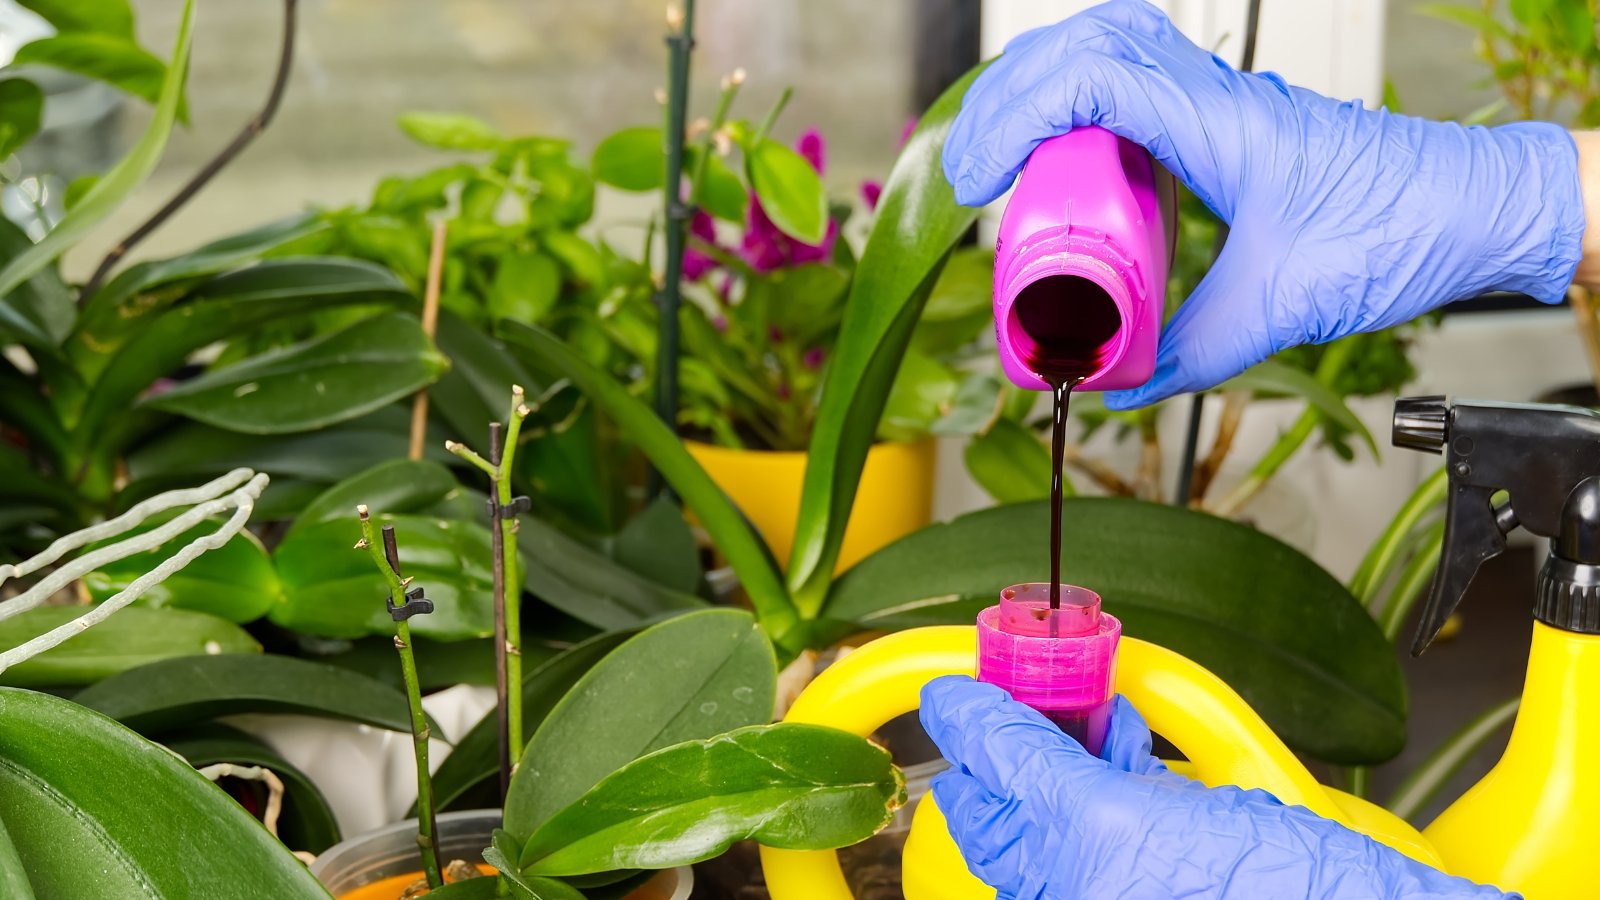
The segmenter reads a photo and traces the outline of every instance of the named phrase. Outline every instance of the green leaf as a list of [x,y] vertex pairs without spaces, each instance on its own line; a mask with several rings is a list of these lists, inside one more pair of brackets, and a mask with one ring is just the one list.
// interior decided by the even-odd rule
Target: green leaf
[[500,871],[500,876],[510,887],[510,895],[521,900],[584,900],[584,895],[574,887],[555,879],[523,874],[517,864],[518,854],[514,839],[502,829],[496,829],[494,835],[494,845],[484,851],[484,860]]
[[900,363],[930,291],[948,254],[976,219],[978,210],[956,204],[939,157],[951,121],[959,110],[962,96],[977,74],[977,68],[950,86],[922,117],[890,174],[853,280],[839,336],[827,368],[811,440],[787,583],[803,616],[813,616],[821,608],[836,563],[857,484]]
[[521,861],[528,871],[552,875],[577,875],[623,868],[664,868],[702,861],[725,852],[735,841],[752,839],[771,847],[795,850],[828,850],[861,842],[888,825],[905,800],[904,778],[892,763],[888,751],[859,736],[823,726],[790,723],[743,728],[721,736],[671,746],[624,766],[541,826],[525,846]]
[[0,893],[13,900],[36,900],[30,884],[25,867],[10,838],[2,818],[0,818]]
[[188,380],[146,401],[144,405],[178,414],[220,427],[253,434],[272,434],[310,430],[355,418],[411,394],[434,381],[447,365],[414,316],[398,313],[388,313],[363,320],[343,330],[259,354],[244,361]]
[[1544,16],[1557,4],[1558,0],[1508,0],[1508,7],[1513,19],[1525,27],[1532,27],[1538,25]]
[[193,0],[186,0],[172,61],[168,67],[154,114],[139,140],[124,158],[103,177],[73,211],[69,213],[38,243],[25,253],[12,257],[0,271],[0,297],[4,297],[75,245],[97,224],[113,212],[121,203],[153,170],[163,151],[182,102],[183,84],[188,65],[193,15]]
[[771,645],[745,611],[709,610],[683,615],[646,629],[613,651],[587,672],[546,717],[532,737],[513,776],[506,802],[505,829],[523,839],[617,768],[656,749],[688,740],[707,738],[738,727],[770,721],[777,671]]
[[327,228],[326,222],[310,214],[302,214],[214,241],[176,257],[140,262],[126,268],[87,299],[74,338],[75,359],[89,376],[97,374],[109,354],[133,331],[160,315],[184,295],[179,291],[163,292],[157,297],[148,296],[154,289],[178,282],[214,274],[254,261],[270,250]]
[[603,260],[595,246],[576,234],[565,231],[548,231],[541,235],[545,250],[565,267],[571,273],[572,279],[582,286],[601,286],[606,280]]
[[[762,291],[769,325],[779,329],[786,338],[804,347],[816,345],[837,329],[843,313],[843,300],[850,284],[850,274],[837,266],[820,263],[812,263],[778,270],[751,281],[748,291]],[[754,300],[747,291],[745,302]]]
[[546,254],[535,252],[510,251],[500,257],[487,299],[490,313],[497,318],[508,318],[531,324],[541,322],[555,305],[560,295],[562,278],[560,268],[552,257]]
[[[129,38],[111,34],[82,32],[61,34],[32,41],[17,50],[12,64],[48,66],[107,83],[121,91],[154,104],[160,101],[167,75],[167,65]],[[181,98],[176,116],[180,122],[188,118]]]
[[[381,576],[365,555],[352,549],[361,534],[353,511],[346,517],[295,529],[273,552],[283,592],[283,602],[271,610],[268,618],[282,627],[323,637],[349,638],[392,633],[394,624],[385,607],[387,591]],[[481,524],[418,516],[389,514],[374,510],[377,525],[395,525],[404,574],[415,578],[436,606],[432,614],[411,620],[412,633],[445,641],[486,637],[494,631],[490,533]]]
[[18,0],[19,5],[36,13],[61,33],[82,32],[95,32],[118,35],[131,39],[135,36],[133,11],[128,0]]
[[1376,456],[1380,453],[1375,440],[1365,425],[1350,409],[1338,394],[1309,373],[1276,360],[1269,359],[1256,365],[1218,387],[1219,391],[1242,390],[1299,397],[1304,399],[1323,414],[1343,427],[1361,436]]
[[[259,538],[247,530],[239,532],[218,548],[207,552],[141,596],[135,605],[158,608],[171,607],[210,614],[234,623],[247,623],[261,617],[281,598],[277,574]],[[218,530],[220,520],[199,524],[155,549],[110,563],[84,577],[83,583],[92,600],[99,603],[120,592],[173,554],[177,548]],[[154,529],[172,516],[157,517],[115,539],[93,545],[99,547]]]
[[932,424],[941,417],[954,401],[960,385],[960,375],[950,367],[917,350],[912,349],[905,353],[886,402],[877,434],[885,440],[910,441],[927,435]]
[[993,252],[989,248],[958,248],[950,256],[930,293],[912,337],[912,346],[930,354],[954,353],[970,345],[980,336],[992,329],[993,275]]
[[747,153],[746,159],[749,181],[764,210],[777,228],[786,234],[807,245],[819,245],[826,235],[828,223],[828,202],[820,177],[810,162],[794,150],[774,140],[764,139]]
[[633,626],[666,613],[701,609],[708,605],[701,598],[658,582],[578,540],[538,517],[522,516],[517,543],[526,561],[524,587],[553,607],[589,625],[605,629]]
[[185,759],[196,769],[223,763],[264,768],[276,774],[284,784],[285,791],[278,826],[278,836],[289,848],[319,854],[340,841],[341,833],[335,816],[322,793],[309,778],[266,744],[241,731],[218,723],[209,723],[173,734],[161,736],[159,742]]
[[337,667],[284,656],[227,654],[176,658],[155,662],[114,675],[80,692],[73,700],[145,733],[156,733],[225,715],[252,713],[288,713],[351,721],[393,731],[410,732],[410,721],[405,696],[394,688],[370,678]]
[[1426,805],[1472,757],[1486,743],[1515,719],[1521,698],[1512,698],[1479,715],[1446,739],[1420,764],[1406,778],[1384,806],[1401,819],[1410,819],[1420,814]]
[[[1076,498],[1065,501],[1062,568],[1074,582],[1093,586],[1128,634],[1176,650],[1212,671],[1238,691],[1291,747],[1321,759],[1347,764],[1381,762],[1397,753],[1405,741],[1406,700],[1402,676],[1392,648],[1361,604],[1329,574],[1298,551],[1254,529],[1224,519],[1169,506],[1123,499]],[[1006,585],[1047,580],[1048,502],[995,507],[918,531],[864,560],[841,577],[826,609],[827,617],[874,629],[971,621]]]
[[998,378],[988,373],[970,374],[963,379],[947,412],[930,426],[931,433],[942,436],[971,436],[983,433],[1002,412],[1002,386]]
[[[742,181],[728,166],[722,157],[714,153],[708,159],[702,180],[697,186],[696,199],[698,206],[716,218],[740,224],[745,224],[749,202],[749,195]],[[696,171],[697,152],[689,155],[689,171]]]
[[[123,727],[72,702],[42,694],[0,688],[0,803],[11,842],[40,898],[159,898],[203,897],[209,900],[306,900],[330,898],[306,867],[230,798],[175,755],[161,750]],[[108,789],[108,779],[114,779],[120,789]]]
[[314,259],[276,259],[207,280],[192,292],[188,302],[150,322],[124,345],[109,362],[85,402],[77,433],[95,438],[104,447],[105,434],[125,417],[135,398],[155,380],[175,370],[193,351],[270,321],[357,304],[411,305],[415,302],[391,272],[356,260]]
[[[6,670],[0,679],[4,684],[24,687],[43,686],[67,687],[90,684],[118,673],[166,659],[212,653],[251,654],[260,652],[260,645],[246,632],[225,620],[202,613],[178,609],[152,609],[132,605],[57,647]],[[47,606],[23,613],[0,622],[0,649],[10,649],[85,614],[84,606]]]
[[[76,313],[74,296],[54,266],[46,266],[15,287],[9,295],[0,300],[0,335],[10,331],[19,340],[47,354],[55,354],[55,348],[72,328]],[[34,245],[23,230],[7,218],[0,217],[0,255],[13,259],[31,250]]]
[[432,900],[496,900],[507,895],[500,893],[501,878],[496,877],[483,877],[448,883],[436,889],[430,890],[425,896]]
[[[600,634],[574,646],[528,672],[523,679],[523,714],[525,731],[536,731],[550,711],[595,664],[636,633],[629,629]],[[498,767],[498,713],[492,709],[459,740],[434,773],[433,782],[435,801],[440,809],[447,809],[475,788],[496,778]]]
[[641,514],[628,523],[611,543],[611,553],[618,562],[661,585],[688,594],[697,590],[703,576],[698,545],[677,504],[663,496],[650,503]]
[[767,550],[741,513],[687,451],[678,437],[651,410],[612,378],[582,360],[560,340],[544,330],[510,323],[504,335],[510,343],[525,350],[544,367],[552,368],[571,379],[601,411],[614,420],[649,459],[697,517],[723,555],[736,570],[768,633],[782,646],[796,623],[794,613]]
[[618,131],[605,138],[595,149],[592,166],[595,180],[623,190],[638,192],[656,190],[662,186],[665,172],[665,155],[662,131],[657,127],[633,127]]
[[298,529],[325,522],[346,520],[355,515],[355,507],[364,503],[378,515],[422,512],[461,490],[454,476],[443,464],[429,460],[392,459],[339,482],[321,494],[297,516],[286,537],[295,534]]
[[14,153],[36,134],[40,127],[43,101],[43,93],[34,82],[23,78],[14,77],[0,80],[0,161]]
[[997,419],[988,432],[975,436],[964,449],[964,460],[971,477],[998,503],[1013,503],[1047,498],[1050,494],[1052,461],[1050,452],[1032,431],[1007,419]]
[[449,113],[411,112],[400,115],[397,121],[400,128],[408,137],[424,145],[444,149],[470,151],[499,150],[508,140],[498,129],[481,119],[470,115]]

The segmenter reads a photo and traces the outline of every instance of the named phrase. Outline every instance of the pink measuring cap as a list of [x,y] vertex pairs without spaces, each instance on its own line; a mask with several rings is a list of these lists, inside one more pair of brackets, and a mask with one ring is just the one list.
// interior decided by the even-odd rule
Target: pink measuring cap
[[1110,700],[1114,691],[1116,647],[1121,633],[1120,621],[1101,610],[1101,597],[1090,589],[1062,584],[1059,609],[1050,608],[1048,583],[1030,583],[1011,586],[1001,592],[999,605],[982,610],[978,618],[978,680],[1006,689],[1015,699],[1045,713],[1091,709]]

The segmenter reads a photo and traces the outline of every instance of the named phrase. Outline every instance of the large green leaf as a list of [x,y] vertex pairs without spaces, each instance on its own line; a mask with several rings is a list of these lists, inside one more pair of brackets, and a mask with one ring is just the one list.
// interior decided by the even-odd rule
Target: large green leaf
[[287,258],[271,260],[206,280],[191,293],[186,303],[158,317],[127,342],[108,363],[86,401],[77,432],[104,440],[99,430],[118,417],[124,417],[135,398],[153,382],[177,368],[192,352],[223,339],[246,333],[265,322],[352,305],[414,306],[415,301],[390,271],[357,260]]
[[25,78],[10,77],[0,81],[0,160],[7,159],[38,132],[42,119],[43,93],[35,83]]
[[735,728],[770,721],[777,672],[772,647],[748,614],[738,610],[709,610],[680,616],[646,629],[607,655],[566,692],[532,736],[513,777],[506,801],[505,828],[523,841],[552,816],[622,765],[657,749],[688,740],[708,738]]
[[791,632],[796,623],[795,614],[765,546],[737,508],[692,457],[677,436],[649,408],[603,372],[588,364],[555,336],[536,328],[507,322],[506,338],[544,364],[571,379],[604,413],[618,423],[696,515],[720,551],[739,574],[741,582],[774,642],[787,647],[795,639]]
[[409,732],[410,722],[405,696],[388,685],[344,669],[285,656],[226,654],[177,658],[156,662],[120,673],[90,687],[75,696],[75,702],[109,716],[140,732],[155,733],[192,725],[218,716],[248,713],[288,713],[347,720],[389,730]]
[[[1206,667],[1237,689],[1290,746],[1322,759],[1344,763],[1371,763],[1393,757],[1405,741],[1406,696],[1394,651],[1363,607],[1336,579],[1298,551],[1256,530],[1224,519],[1169,506],[1123,499],[1075,498],[1064,502],[1063,577],[1098,591],[1127,634],[1172,648]],[[971,621],[1010,584],[1048,580],[1048,501],[988,509],[918,531],[864,560],[840,578],[826,609],[827,617],[874,628]]]
[[752,839],[766,846],[800,850],[831,849],[858,843],[885,827],[905,801],[904,780],[887,751],[862,737],[827,727],[791,723],[754,726],[723,735],[668,747],[631,763],[601,781],[583,797],[545,822],[525,845],[520,864],[533,874],[578,875],[624,868],[664,868],[703,861],[726,851],[734,841]]
[[549,523],[532,516],[522,516],[517,544],[528,561],[523,569],[525,588],[556,608],[587,624],[606,629],[631,626],[669,612],[705,608],[705,600],[640,574],[636,570],[579,541]]
[[39,693],[0,688],[0,804],[9,836],[39,900],[106,898],[156,900],[184,897],[230,900],[330,898],[306,867],[230,798],[175,755],[162,750],[118,724],[75,703]]
[[334,813],[319,789],[306,775],[261,741],[236,729],[216,723],[208,723],[199,727],[159,737],[159,742],[180,755],[196,768],[224,763],[265,768],[277,775],[284,785],[284,797],[278,825],[278,837],[291,849],[320,854],[342,838]]
[[257,260],[268,251],[327,228],[327,219],[307,213],[293,216],[250,230],[222,238],[178,256],[137,263],[126,268],[86,300],[71,347],[75,361],[87,377],[94,377],[123,339],[183,297],[182,290],[154,290],[229,270]]
[[324,522],[348,520],[358,505],[365,505],[378,514],[414,513],[424,511],[459,491],[460,487],[449,469],[440,463],[429,460],[394,459],[380,464],[336,484],[321,494],[298,515],[287,535],[292,535],[299,529]]
[[828,201],[819,174],[809,161],[788,146],[771,139],[763,139],[746,153],[746,165],[750,184],[764,211],[779,230],[805,244],[814,245],[822,243],[828,229]]
[[[145,593],[136,603],[147,607],[172,607],[206,613],[237,623],[247,623],[263,616],[279,599],[280,589],[274,567],[259,539],[247,530],[239,532],[220,547],[207,552]],[[217,531],[220,521],[200,524],[153,550],[132,555],[106,565],[84,577],[83,583],[92,599],[98,603],[123,590],[173,554],[175,549]],[[120,536],[119,540],[154,529],[171,516],[157,518]]]
[[[382,577],[365,554],[352,549],[361,534],[353,509],[347,517],[296,529],[273,552],[283,592],[283,602],[271,610],[268,617],[279,626],[324,637],[347,638],[393,633],[393,622],[385,607],[387,591]],[[375,511],[375,523],[395,525],[404,574],[414,579],[436,606],[432,614],[411,619],[412,633],[444,641],[489,636],[494,629],[490,534],[486,528],[475,523],[407,515],[394,515]]]
[[[17,50],[13,62],[17,65],[45,65],[107,83],[121,91],[153,103],[160,101],[168,67],[158,58],[141,47],[132,38],[106,33],[79,32],[61,34],[32,41]],[[186,116],[181,100],[177,117],[183,121]]]
[[[248,633],[231,623],[211,615],[179,609],[151,609],[133,605],[53,649],[6,670],[0,680],[5,684],[24,687],[39,686],[67,687],[90,684],[123,671],[169,658],[216,653],[258,653],[261,647]],[[0,649],[9,649],[83,615],[88,610],[81,606],[48,606],[35,609],[0,622]]]
[[[531,732],[537,729],[551,710],[581,677],[600,660],[634,634],[632,630],[620,630],[601,634],[574,646],[528,672],[523,681],[523,727]],[[433,780],[435,802],[440,809],[446,809],[477,787],[494,779],[498,769],[498,711],[491,710],[458,741],[434,773]]]
[[84,32],[96,32],[120,35],[131,39],[135,36],[133,11],[128,0],[18,0],[18,5],[37,13],[61,33]]
[[96,225],[112,213],[121,203],[152,171],[163,152],[180,107],[188,64],[192,29],[194,0],[186,0],[171,63],[167,68],[153,115],[139,140],[122,160],[99,180],[62,220],[38,243],[22,254],[12,257],[0,271],[0,297],[4,297],[75,245]]
[[940,157],[945,135],[975,74],[975,69],[951,86],[923,115],[887,180],[870,233],[857,266],[838,339],[828,365],[811,440],[787,583],[803,616],[814,616],[822,606],[837,559],[860,475],[895,377],[928,295],[950,251],[976,219],[977,210],[958,205],[942,172]]
[[292,345],[275,349],[182,383],[146,401],[147,405],[228,429],[256,434],[272,434],[306,431],[358,417],[411,394],[434,381],[447,365],[413,315],[389,313],[362,320],[347,328]]

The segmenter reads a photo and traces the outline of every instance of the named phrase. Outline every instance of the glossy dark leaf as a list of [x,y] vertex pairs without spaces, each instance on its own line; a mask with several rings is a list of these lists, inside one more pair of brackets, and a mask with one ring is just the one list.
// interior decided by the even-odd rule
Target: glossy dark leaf
[[[141,596],[135,604],[148,607],[170,607],[207,613],[235,623],[247,623],[263,616],[281,597],[276,571],[260,540],[247,530],[232,536],[223,546],[210,550]],[[82,582],[92,600],[100,602],[121,591],[172,555],[176,549],[198,538],[217,532],[221,520],[199,524],[151,551],[135,554],[106,565],[84,577]],[[117,540],[152,530],[171,516],[155,518],[121,536]]]
[[313,430],[366,414],[432,383],[447,366],[414,316],[389,313],[362,320],[346,329],[266,352],[184,382],[146,401],[146,405],[232,430],[256,434],[273,434]]
[[168,659],[122,672],[84,690],[73,698],[77,703],[111,717],[136,730],[153,734],[191,725],[220,716],[250,713],[288,713],[347,720],[395,731],[409,732],[410,722],[404,695],[389,686],[341,668],[285,656],[228,654]]
[[882,193],[873,226],[856,269],[839,336],[828,364],[810,446],[787,582],[803,615],[815,615],[827,593],[862,469],[898,369],[928,295],[950,251],[975,220],[978,211],[956,203],[939,161],[945,136],[976,69],[949,87],[922,117],[896,163]]
[[421,144],[442,149],[476,151],[499,149],[506,141],[506,137],[490,124],[476,117],[455,113],[411,112],[400,115],[398,126],[406,135]]
[[354,515],[356,507],[365,504],[376,514],[401,514],[422,512],[445,500],[461,488],[450,470],[440,463],[429,460],[394,459],[382,463],[335,484],[320,495],[297,516],[286,537],[301,528],[329,521],[342,521]]
[[659,189],[663,182],[666,164],[662,130],[657,127],[634,127],[621,130],[606,137],[594,150],[593,171],[596,180],[623,190],[639,192]]
[[320,790],[306,775],[261,741],[236,729],[216,723],[209,723],[198,727],[158,737],[160,743],[181,756],[197,769],[223,763],[264,768],[274,773],[284,784],[285,794],[278,824],[278,837],[291,849],[319,854],[340,841],[341,835],[335,815]]
[[[282,627],[323,637],[350,638],[393,633],[393,622],[384,605],[387,592],[382,577],[365,554],[352,549],[361,534],[353,508],[347,519],[336,519],[297,529],[273,551],[284,600],[270,611],[269,618]],[[404,573],[423,589],[436,606],[432,614],[411,619],[411,630],[417,635],[444,640],[488,637],[494,631],[490,533],[480,524],[420,516],[374,513],[376,525],[394,524]]]
[[804,244],[817,245],[823,241],[828,228],[828,201],[819,175],[809,161],[788,146],[771,139],[765,139],[747,152],[746,164],[751,187],[774,226]]
[[3,818],[0,818],[0,895],[16,900],[35,900],[36,896],[33,892],[25,867],[6,829]]
[[559,701],[532,736],[514,775],[506,802],[505,829],[523,839],[614,770],[640,756],[671,744],[710,737],[738,727],[770,721],[777,671],[771,645],[747,612],[732,610],[709,610],[679,616],[642,631],[595,664]]
[[48,234],[26,252],[10,258],[0,271],[0,297],[5,297],[20,285],[55,261],[116,209],[128,195],[148,177],[162,154],[181,105],[184,79],[188,68],[193,16],[193,0],[186,0],[172,59],[167,67],[153,115],[139,139],[128,152]]
[[0,80],[0,159],[5,159],[22,147],[40,129],[43,102],[43,93],[35,83],[23,78],[13,77]]
[[638,516],[628,523],[611,542],[611,553],[618,562],[661,585],[690,595],[698,589],[703,576],[697,543],[678,505],[665,497],[658,497]]
[[[329,896],[303,864],[231,799],[177,756],[162,750],[125,728],[71,701],[6,687],[0,693],[0,810],[4,810],[5,826],[37,896],[44,898],[108,898],[150,900],[185,897],[213,900],[328,900]],[[121,788],[108,790],[108,779]]]
[[[169,658],[221,653],[258,654],[261,646],[241,628],[215,616],[179,609],[152,609],[132,605],[57,647],[6,670],[0,679],[6,685],[67,687],[91,684],[124,671]],[[81,616],[87,609],[81,606],[46,606],[0,621],[0,650],[11,648]]]
[[[1351,764],[1380,762],[1396,754],[1405,741],[1406,701],[1403,680],[1391,646],[1361,604],[1328,573],[1298,551],[1252,528],[1212,516],[1160,504],[1121,499],[1079,498],[1066,500],[1061,565],[1065,577],[1098,591],[1127,634],[1171,648],[1211,670],[1238,691],[1293,748],[1325,760]],[[997,507],[926,528],[872,555],[840,577],[825,613],[870,629],[941,623],[968,623],[1008,585],[1049,579],[1047,501]]]
[[524,847],[521,863],[530,872],[551,875],[576,875],[622,868],[664,868],[702,861],[725,852],[735,841],[753,839],[767,846],[795,850],[832,849],[857,843],[884,829],[905,801],[904,779],[892,763],[889,752],[862,737],[827,727],[792,723],[749,727],[718,736],[665,748],[621,768],[541,826]]
[[194,351],[270,321],[357,304],[411,306],[416,302],[390,271],[356,260],[287,258],[268,261],[206,280],[191,293],[188,302],[165,313],[128,340],[107,365],[86,402],[79,431],[96,435],[113,419],[124,415],[134,399],[158,378],[172,372]]
[[549,523],[532,516],[522,516],[517,543],[526,559],[524,587],[547,603],[584,623],[603,629],[629,627],[670,612],[700,609],[707,605],[704,600],[661,583],[579,541]]
[[[624,630],[598,635],[565,651],[528,672],[523,679],[523,707],[524,727],[530,734],[538,728],[550,711],[582,676],[600,660],[636,632]],[[498,767],[498,712],[491,710],[460,739],[440,764],[433,777],[434,796],[439,809],[446,809],[477,786],[496,778]]]
[[[46,266],[16,287],[9,296],[0,299],[0,336],[9,331],[20,342],[49,353],[71,331],[76,313],[74,298],[54,266]],[[0,216],[0,258],[13,259],[30,250],[34,245],[23,230],[8,219]],[[21,80],[11,79],[0,83],[2,87]]]

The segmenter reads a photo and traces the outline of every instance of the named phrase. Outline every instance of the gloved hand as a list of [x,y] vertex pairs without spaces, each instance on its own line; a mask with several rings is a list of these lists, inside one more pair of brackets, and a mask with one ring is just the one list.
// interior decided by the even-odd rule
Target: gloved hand
[[1159,9],[1141,0],[1116,0],[1016,38],[969,89],[943,149],[943,166],[959,203],[986,204],[1007,190],[1035,145],[1074,127],[1096,124],[1145,147],[1233,229],[1215,266],[1165,327],[1152,380],[1141,388],[1107,394],[1112,408],[1141,406],[1180,392],[1210,388],[1286,347],[1393,326],[1448,302],[1495,290],[1520,291],[1546,302],[1559,302],[1577,267],[1585,222],[1574,142],[1564,129],[1543,122],[1472,128],[1364,109],[1359,102],[1339,102],[1287,84],[1278,75],[1241,73],[1185,38]]
[[972,873],[997,889],[1000,900],[1168,900],[1182,898],[1420,900],[1506,897],[1500,891],[1441,873],[1302,807],[1285,806],[1265,791],[1206,787],[1167,770],[1151,753],[1151,735],[1132,705],[1117,697],[1101,759],[1091,755],[1037,712],[1009,698],[1004,690],[957,675],[931,681],[922,692],[921,721],[952,767],[933,780],[932,792]]

